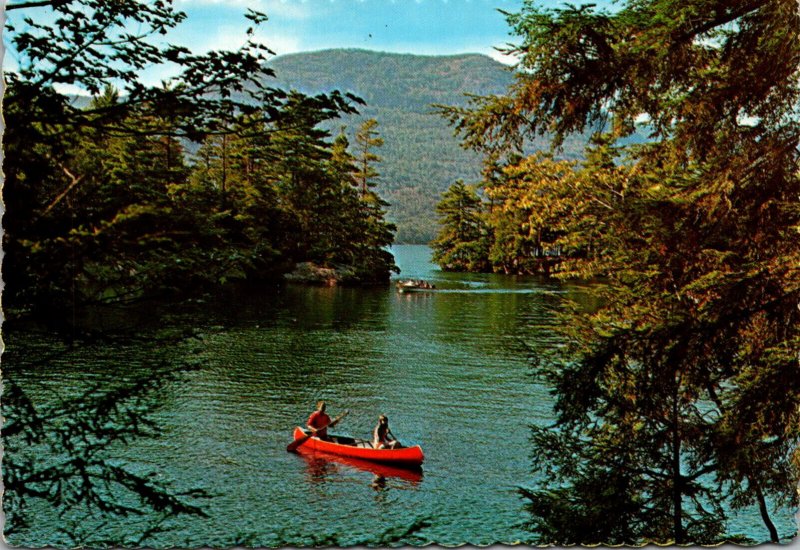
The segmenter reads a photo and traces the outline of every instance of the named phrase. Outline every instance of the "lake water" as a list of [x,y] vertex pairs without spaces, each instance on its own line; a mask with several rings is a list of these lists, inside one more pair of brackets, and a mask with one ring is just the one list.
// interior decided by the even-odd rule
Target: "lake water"
[[[204,310],[172,311],[168,322],[200,330],[200,348],[153,349],[142,343],[58,356],[42,365],[36,360],[58,345],[43,335],[14,331],[5,335],[8,352],[4,360],[4,375],[18,383],[38,402],[80,394],[88,385],[112,385],[149,367],[155,355],[169,363],[188,353],[201,360],[202,368],[184,373],[161,390],[157,419],[164,434],[156,439],[137,439],[114,447],[112,459],[171,483],[177,489],[203,488],[214,497],[203,503],[210,517],[181,516],[168,520],[147,542],[149,546],[295,546],[326,542],[345,545],[397,540],[404,543],[483,544],[529,541],[524,504],[516,488],[531,484],[529,425],[550,420],[550,395],[531,380],[528,353],[559,344],[553,333],[554,314],[565,297],[581,297],[581,286],[566,286],[532,277],[442,273],[429,261],[430,250],[423,246],[398,246],[393,249],[404,278],[423,278],[437,284],[437,292],[400,294],[392,288],[369,289],[282,287],[210,305]],[[328,401],[330,414],[351,411],[337,431],[368,438],[379,413],[388,414],[394,434],[405,444],[422,444],[426,457],[422,474],[378,477],[381,472],[340,462],[319,460],[285,452],[295,425],[303,424],[319,398]],[[30,546],[66,543],[58,528],[66,521],[41,508],[29,527],[11,539],[12,544]],[[84,531],[134,532],[146,517],[107,523],[101,517],[81,520]],[[762,540],[767,536],[755,511],[737,518],[730,530]],[[793,526],[777,517],[783,534],[792,533]],[[415,524],[424,526],[408,537],[398,536]]]

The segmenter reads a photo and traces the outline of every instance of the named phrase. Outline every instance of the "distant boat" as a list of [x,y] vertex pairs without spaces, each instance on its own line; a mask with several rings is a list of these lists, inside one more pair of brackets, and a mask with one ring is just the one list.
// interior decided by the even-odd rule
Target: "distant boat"
[[412,280],[404,281],[400,280],[402,281],[398,281],[396,285],[398,292],[402,293],[407,292],[415,292],[435,290],[435,285],[434,285],[422,280]]
[[[384,464],[412,468],[419,468],[424,460],[424,456],[420,446],[406,447],[391,449],[375,449],[368,441],[342,436],[331,436],[331,441],[324,441],[316,437],[308,438],[298,447],[298,451],[317,451],[330,454]],[[297,426],[294,431],[294,441],[309,436],[307,431]]]

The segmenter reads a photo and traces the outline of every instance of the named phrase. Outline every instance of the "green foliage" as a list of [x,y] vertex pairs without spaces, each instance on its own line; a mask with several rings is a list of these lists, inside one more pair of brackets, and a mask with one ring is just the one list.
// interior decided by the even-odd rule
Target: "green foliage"
[[560,263],[562,256],[570,252],[569,244],[564,242],[564,232],[561,221],[573,205],[562,187],[571,173],[573,165],[566,161],[556,161],[543,155],[535,155],[528,158],[519,159],[519,164],[512,162],[501,170],[499,166],[493,166],[485,187],[490,207],[486,217],[492,236],[493,243],[488,258],[493,270],[505,273],[549,273],[550,269]]
[[[167,519],[182,514],[206,517],[206,512],[199,502],[210,497],[203,489],[179,491],[153,473],[141,471],[141,466],[114,459],[119,447],[136,439],[158,437],[160,432],[151,415],[158,407],[159,393],[167,384],[176,382],[190,365],[175,370],[154,364],[146,375],[119,383],[112,388],[91,388],[79,396],[63,399],[46,406],[34,403],[15,382],[5,378],[3,396],[3,468],[5,528],[4,535],[12,544],[32,526],[35,514],[54,514],[63,527],[53,536],[60,537],[64,546],[145,546]],[[123,523],[138,525],[129,539],[121,541],[113,528]],[[89,532],[81,526],[84,520],[103,513],[107,521]],[[62,360],[77,349],[87,349],[80,345],[64,349]]]
[[382,147],[384,143],[377,130],[378,122],[374,119],[366,119],[359,127],[355,135],[355,139],[357,150],[357,160],[358,170],[355,177],[359,185],[362,197],[366,196],[369,190],[374,189],[377,183],[376,181],[380,175],[374,167],[375,163],[380,162],[381,158],[374,151],[377,147]]
[[360,261],[367,273],[374,270],[383,270],[388,264],[394,271],[399,272],[386,249],[393,242],[396,226],[384,221],[385,209],[389,204],[381,198],[375,190],[380,175],[374,165],[382,160],[373,150],[385,144],[377,130],[378,122],[374,119],[368,119],[358,129],[355,136],[356,142],[355,171],[352,175],[359,190],[359,211],[361,223],[355,225],[362,227],[364,245],[359,252]]
[[481,199],[473,188],[468,188],[462,180],[457,180],[442,196],[441,202],[436,206],[443,227],[439,235],[431,244],[433,251],[432,260],[448,271],[482,271],[486,265],[486,258],[489,245],[488,236],[481,215]]
[[[438,206],[443,227],[439,237],[432,244],[435,251],[434,260],[445,270],[488,271],[510,274],[528,274],[547,273],[558,268],[564,259],[586,255],[574,227],[567,233],[562,220],[576,207],[570,196],[575,182],[572,162],[556,161],[542,154],[537,154],[527,158],[516,157],[504,167],[494,162],[487,162],[483,185],[484,200],[472,189],[469,197],[452,195],[462,193],[457,184],[450,189]],[[465,214],[453,215],[464,208],[458,204],[469,202],[469,221],[460,219]],[[454,228],[464,224],[476,227],[471,231],[455,231]],[[470,258],[466,261],[453,261],[457,257]]]
[[[345,266],[356,274],[350,282],[385,282],[395,264],[385,248],[392,242],[392,227],[383,221],[385,204],[372,191],[360,197],[352,190],[353,161],[334,158],[327,128],[339,115],[356,113],[353,104],[362,100],[336,91],[310,96],[265,86],[273,71],[265,66],[267,49],[250,41],[238,52],[214,52],[198,57],[182,48],[158,43],[155,37],[185,18],[168,3],[133,0],[112,3],[87,1],[17,3],[10,7],[9,38],[20,61],[20,71],[10,76],[5,105],[6,131],[6,302],[15,309],[56,312],[90,302],[127,300],[155,294],[177,295],[209,291],[232,280],[274,281],[298,262]],[[181,74],[158,88],[145,87],[137,79],[143,65],[176,64]],[[52,88],[55,84],[79,86],[95,95],[90,103],[79,109]],[[47,26],[34,22],[28,14],[52,8],[58,18],[57,43],[52,43]],[[190,164],[184,148],[191,140],[203,142]],[[13,26],[16,14],[25,9],[22,31]],[[129,35],[126,25],[139,24],[139,35]],[[252,11],[245,16],[257,23],[264,17]]]
[[[798,319],[800,247],[798,243],[800,181],[797,151],[800,135],[797,119],[800,15],[794,0],[716,1],[631,0],[611,14],[588,7],[544,10],[529,2],[508,20],[522,43],[514,48],[523,68],[507,96],[475,98],[470,109],[449,111],[467,143],[504,160],[499,188],[487,186],[487,196],[513,197],[514,228],[550,227],[554,232],[544,241],[566,253],[560,276],[603,277],[602,306],[595,314],[575,310],[564,318],[566,346],[541,360],[538,373],[555,389],[557,422],[534,431],[535,465],[541,476],[536,487],[525,490],[540,542],[567,544],[713,543],[732,538],[725,531],[725,509],[757,505],[772,542],[782,538],[771,521],[768,500],[794,508],[800,476],[800,379]],[[596,139],[581,167],[561,169],[545,158],[518,158],[512,154],[528,136],[553,133],[556,143],[591,126],[610,130]],[[655,141],[637,146],[623,143],[644,114]],[[603,525],[563,522],[564,517],[603,518]]]

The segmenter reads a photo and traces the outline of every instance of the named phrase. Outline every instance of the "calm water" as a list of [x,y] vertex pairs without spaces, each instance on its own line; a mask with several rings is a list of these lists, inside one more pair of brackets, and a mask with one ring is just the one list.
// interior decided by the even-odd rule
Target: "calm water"
[[[528,425],[550,419],[550,396],[531,380],[526,345],[535,350],[557,345],[552,329],[554,313],[565,296],[580,297],[581,289],[529,278],[441,273],[430,262],[427,246],[399,246],[394,249],[403,277],[431,279],[441,290],[434,293],[398,294],[394,289],[284,288],[210,307],[203,313],[173,313],[172,322],[200,329],[203,336],[199,350],[150,349],[143,345],[90,351],[81,357],[51,360],[46,367],[30,365],[53,344],[32,334],[6,334],[8,354],[4,359],[4,375],[20,383],[38,401],[79,394],[89,384],[112,384],[159,354],[168,362],[191,352],[204,360],[202,369],[184,374],[164,390],[158,417],[164,432],[161,438],[137,440],[115,448],[113,459],[144,472],[153,472],[179,489],[202,488],[215,496],[205,504],[210,518],[177,517],[149,540],[149,546],[307,545],[328,540],[342,545],[375,543],[422,520],[431,524],[403,542],[449,544],[527,541],[525,505],[515,489],[530,483]],[[422,475],[378,478],[373,471],[338,462],[314,460],[284,451],[294,426],[304,423],[316,400],[327,399],[332,415],[350,409],[339,430],[367,438],[380,412],[389,416],[394,433],[406,444],[422,444],[426,457]],[[58,531],[59,520],[42,509],[29,529],[11,542],[31,546],[65,543]],[[741,516],[730,529],[762,540],[766,536],[756,513]],[[119,525],[120,532],[137,528],[132,519]],[[793,526],[784,520],[781,532],[793,532]]]

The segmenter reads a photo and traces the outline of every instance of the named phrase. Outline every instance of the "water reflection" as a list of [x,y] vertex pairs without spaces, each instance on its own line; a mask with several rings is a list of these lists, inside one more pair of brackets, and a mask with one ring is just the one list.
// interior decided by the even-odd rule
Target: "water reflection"
[[377,491],[382,491],[387,488],[386,477],[379,475],[375,475],[371,484],[371,487]]
[[298,450],[300,456],[305,460],[307,468],[307,476],[310,483],[321,483],[327,481],[333,476],[345,474],[349,468],[373,474],[372,487],[378,489],[386,489],[388,480],[402,480],[409,487],[418,487],[423,478],[422,470],[375,463],[359,459],[306,450],[301,446]]
[[320,484],[326,482],[328,478],[338,473],[338,466],[333,462],[319,458],[314,455],[308,455],[304,454],[300,455],[305,459],[306,465],[306,470],[307,478],[310,484]]

